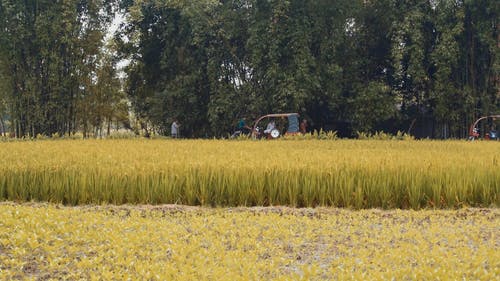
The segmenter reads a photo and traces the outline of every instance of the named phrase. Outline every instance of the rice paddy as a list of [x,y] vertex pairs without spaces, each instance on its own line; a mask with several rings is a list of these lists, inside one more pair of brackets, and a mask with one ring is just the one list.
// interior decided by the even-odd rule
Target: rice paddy
[[0,249],[0,280],[496,280],[500,274],[500,169],[500,142],[435,141],[315,140],[246,141],[200,140],[125,140],[50,140],[0,143],[0,202]]
[[308,140],[253,141],[191,140],[59,140],[52,141],[10,142],[0,143],[0,200],[23,202],[37,201],[71,205],[102,204],[177,204],[222,207],[238,206],[343,207],[354,209],[377,208],[389,209],[396,208],[408,209],[478,207],[498,207],[500,203],[500,142],[434,141],[402,141],[346,140],[330,141]]

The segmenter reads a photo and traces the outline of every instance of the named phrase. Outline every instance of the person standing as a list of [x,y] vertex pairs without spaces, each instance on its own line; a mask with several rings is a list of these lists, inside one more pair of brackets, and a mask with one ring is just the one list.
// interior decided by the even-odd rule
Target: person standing
[[249,134],[252,129],[246,124],[246,120],[245,118],[241,118],[237,126],[237,130],[241,131],[244,134]]
[[174,119],[174,120],[171,126],[171,137],[174,138],[178,138],[179,136],[179,129],[180,125],[177,120],[178,119]]
[[308,126],[306,118],[305,120],[304,118],[300,125],[300,131],[302,134],[306,134],[307,132],[307,126]]

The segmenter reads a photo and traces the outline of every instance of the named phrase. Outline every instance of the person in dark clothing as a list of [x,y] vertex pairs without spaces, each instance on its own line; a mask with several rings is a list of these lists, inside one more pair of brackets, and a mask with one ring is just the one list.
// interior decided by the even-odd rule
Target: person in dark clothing
[[304,118],[300,125],[300,131],[302,134],[306,134],[307,132],[307,126],[308,126],[306,118],[305,120]]

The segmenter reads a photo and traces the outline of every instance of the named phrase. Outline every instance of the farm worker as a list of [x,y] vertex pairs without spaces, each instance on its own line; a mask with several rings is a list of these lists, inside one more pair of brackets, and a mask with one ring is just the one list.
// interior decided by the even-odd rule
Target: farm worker
[[246,122],[245,118],[241,118],[237,126],[237,130],[243,132],[241,133],[248,134],[251,130],[251,129],[246,123]]
[[266,130],[264,130],[264,134],[268,134],[273,130],[276,128],[275,123],[274,119],[273,121],[272,119],[268,124]]
[[494,139],[498,139],[498,132],[496,131],[496,127],[494,123],[491,127],[490,131],[490,135],[489,133],[491,139],[496,140]]
[[179,129],[180,125],[177,120],[178,119],[174,119],[174,120],[171,126],[171,137],[174,138],[178,138],[179,134]]
[[300,125],[300,131],[302,134],[306,134],[307,130],[307,126],[308,126],[306,118],[305,120],[304,118]]
[[231,135],[231,138],[234,138],[239,136],[242,134],[247,134],[249,133],[251,129],[250,127],[246,125],[245,118],[241,118],[238,122],[235,132]]

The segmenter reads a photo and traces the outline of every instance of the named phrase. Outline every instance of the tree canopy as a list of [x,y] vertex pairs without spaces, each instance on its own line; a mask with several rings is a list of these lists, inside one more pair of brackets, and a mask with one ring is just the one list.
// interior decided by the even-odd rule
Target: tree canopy
[[[126,124],[127,102],[139,129],[168,135],[171,122],[176,118],[182,123],[182,135],[190,137],[225,136],[242,116],[251,119],[263,114],[275,112],[298,112],[316,128],[336,130],[343,136],[352,136],[356,131],[399,130],[436,138],[464,137],[470,124],[477,116],[500,112],[500,64],[499,5],[495,1],[417,0],[219,0],[185,1],[166,0],[18,1],[1,0],[0,8],[0,118],[9,119],[17,136],[76,132],[102,132],[103,125],[119,120]],[[106,31],[115,13],[122,13],[124,18],[110,45],[105,40]],[[118,78],[117,61],[128,61],[121,84]]]

